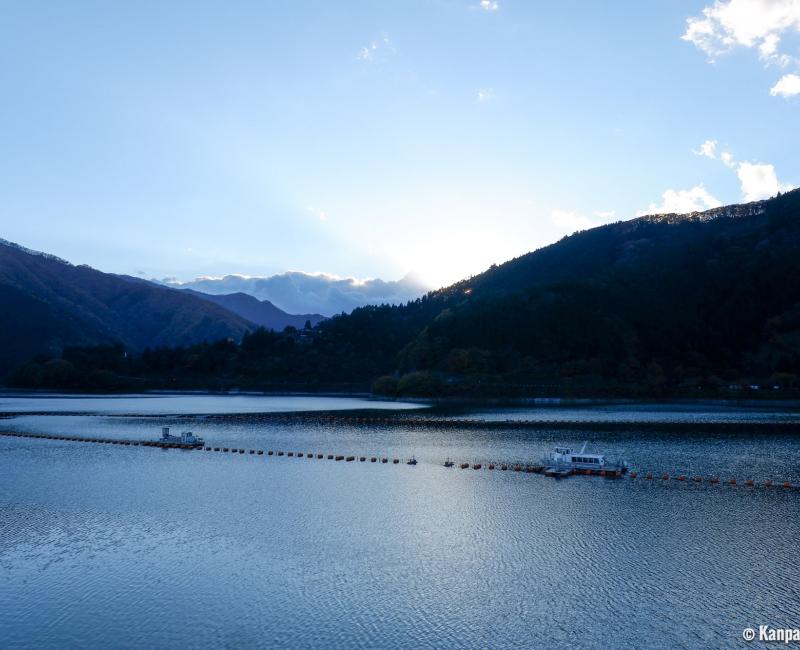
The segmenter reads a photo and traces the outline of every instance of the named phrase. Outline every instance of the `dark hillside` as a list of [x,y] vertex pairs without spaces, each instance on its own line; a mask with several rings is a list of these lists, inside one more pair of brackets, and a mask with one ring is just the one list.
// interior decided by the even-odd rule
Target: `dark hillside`
[[56,354],[65,346],[118,342],[134,352],[149,346],[186,345],[208,340],[231,337],[237,340],[253,326],[246,320],[218,306],[183,293],[142,282],[132,282],[116,275],[103,273],[86,266],[76,266],[52,256],[35,252],[0,240],[0,341],[0,376],[12,364],[39,354]]

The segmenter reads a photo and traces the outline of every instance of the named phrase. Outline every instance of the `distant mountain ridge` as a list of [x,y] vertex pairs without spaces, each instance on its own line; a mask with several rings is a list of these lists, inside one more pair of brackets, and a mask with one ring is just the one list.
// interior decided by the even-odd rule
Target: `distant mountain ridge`
[[261,300],[266,300],[285,312],[291,314],[316,313],[327,317],[344,312],[348,313],[355,309],[366,305],[401,304],[418,298],[431,289],[411,273],[397,281],[386,281],[379,279],[360,280],[350,277],[344,278],[326,274],[313,274],[296,271],[288,271],[281,274],[265,277],[253,277],[238,275],[228,275],[221,277],[200,277],[184,283],[174,279],[166,279],[161,282],[170,287],[194,290],[213,295],[222,294],[245,293]]
[[199,298],[221,306],[257,325],[269,329],[280,331],[289,326],[300,329],[304,327],[306,323],[310,323],[312,327],[326,318],[319,314],[289,314],[278,308],[267,300],[260,300],[246,293],[240,293],[216,295],[208,294],[190,289],[181,290]]
[[74,265],[57,257],[2,240],[0,244],[0,369],[1,376],[14,365],[40,353],[57,354],[64,346],[119,343],[131,350],[141,350],[146,347],[186,345],[223,338],[239,339],[254,327],[252,323],[222,307],[194,296],[144,282],[133,282],[129,279],[101,272],[84,265]]

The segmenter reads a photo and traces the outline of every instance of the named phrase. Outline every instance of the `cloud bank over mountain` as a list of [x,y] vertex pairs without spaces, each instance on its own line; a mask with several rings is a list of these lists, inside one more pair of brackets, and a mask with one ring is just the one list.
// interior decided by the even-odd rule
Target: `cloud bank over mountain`
[[398,304],[413,300],[426,293],[430,288],[413,275],[409,274],[397,281],[386,281],[379,279],[360,280],[352,277],[345,278],[322,273],[308,273],[297,271],[288,271],[284,273],[266,277],[254,277],[231,274],[221,277],[202,276],[187,282],[181,282],[173,278],[164,279],[161,283],[178,288],[187,288],[214,295],[242,292],[263,300],[268,300],[281,309],[291,314],[316,313],[330,316],[343,312],[349,313],[357,307],[373,304]]

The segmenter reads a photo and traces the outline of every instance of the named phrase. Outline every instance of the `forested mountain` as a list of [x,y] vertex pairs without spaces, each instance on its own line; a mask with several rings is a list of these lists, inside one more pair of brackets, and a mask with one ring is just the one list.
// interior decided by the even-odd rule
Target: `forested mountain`
[[140,351],[147,347],[185,345],[231,337],[237,341],[254,326],[244,319],[221,307],[182,292],[101,272],[86,266],[76,266],[53,256],[32,251],[0,239],[0,377],[12,367],[38,354],[59,355],[65,346],[119,343],[132,352]]
[[[686,215],[653,215],[581,232],[402,306],[367,306],[322,322],[309,332],[255,332],[244,337],[241,345],[223,344],[154,353],[133,359],[114,370],[154,383],[229,386],[316,386],[342,384],[365,386],[377,379],[376,390],[392,394],[662,394],[717,390],[740,384],[796,388],[800,369],[800,190],[768,200]],[[94,372],[103,366],[95,360],[88,367]]]
[[303,328],[309,322],[312,327],[326,318],[320,314],[289,314],[277,307],[268,300],[260,300],[248,294],[239,292],[230,294],[214,295],[204,293],[190,289],[181,290],[199,298],[221,306],[230,311],[261,327],[281,331],[287,327]]

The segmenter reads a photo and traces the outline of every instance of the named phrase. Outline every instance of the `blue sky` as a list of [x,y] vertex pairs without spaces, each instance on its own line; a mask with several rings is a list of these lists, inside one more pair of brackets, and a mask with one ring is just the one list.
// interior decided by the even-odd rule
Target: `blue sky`
[[0,237],[108,271],[183,278],[230,273],[266,275],[290,269],[393,280],[412,270],[433,284],[447,283],[556,240],[574,230],[654,210],[688,210],[760,197],[800,184],[797,153],[800,143],[800,1],[769,0],[537,3],[519,0],[406,0],[395,2],[34,2],[0,3]]

